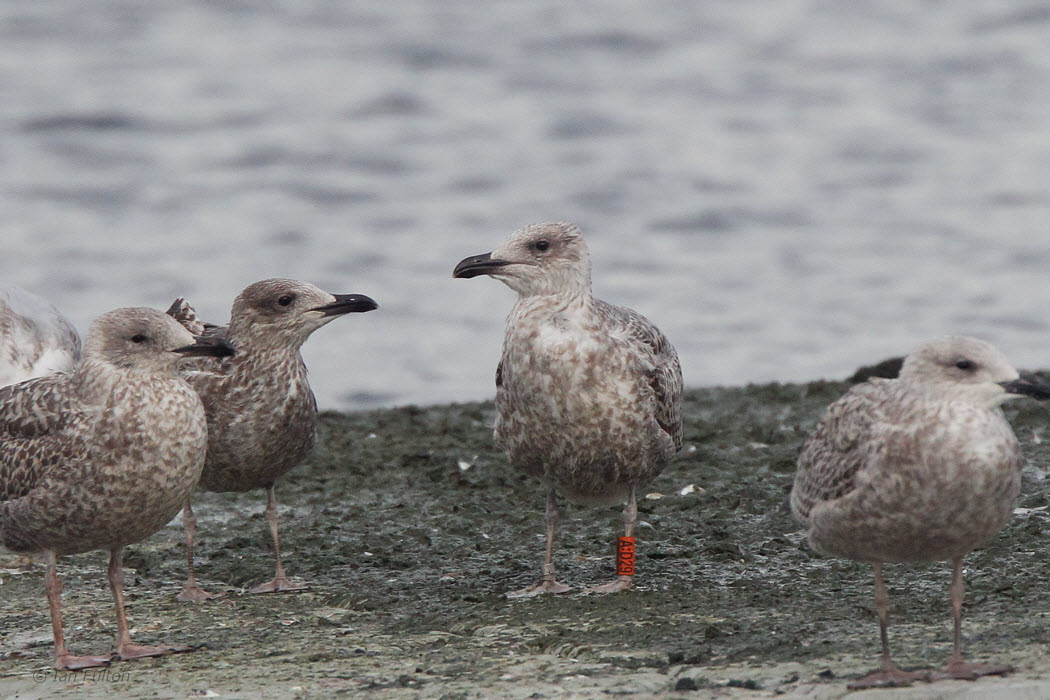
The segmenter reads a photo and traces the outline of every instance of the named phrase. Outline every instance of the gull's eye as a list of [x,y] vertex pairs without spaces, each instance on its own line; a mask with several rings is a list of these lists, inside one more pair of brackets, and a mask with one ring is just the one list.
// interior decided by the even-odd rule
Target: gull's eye
[[547,251],[550,247],[550,242],[544,239],[542,239],[535,242],[534,245],[535,250],[542,252]]
[[278,299],[278,304],[282,306],[288,306],[294,301],[295,297],[294,295],[284,295]]
[[146,335],[141,334],[137,334],[131,337],[131,341],[137,344],[143,343],[148,339]]
[[968,371],[973,371],[976,367],[976,363],[970,360],[966,359],[962,359],[955,362],[955,367],[961,370]]

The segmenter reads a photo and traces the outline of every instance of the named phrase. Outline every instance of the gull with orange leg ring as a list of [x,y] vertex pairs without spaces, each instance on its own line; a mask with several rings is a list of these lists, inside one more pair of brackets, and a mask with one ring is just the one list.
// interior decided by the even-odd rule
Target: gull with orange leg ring
[[[639,313],[592,297],[589,256],[582,232],[572,223],[531,224],[515,232],[491,253],[467,257],[454,268],[453,277],[493,276],[519,294],[507,321],[502,356],[496,371],[497,416],[494,437],[516,467],[540,480],[548,487],[546,513],[546,550],[541,582],[507,596],[524,597],[572,590],[556,579],[553,561],[553,540],[558,515],[557,494],[586,503],[624,503],[625,538],[632,538],[637,518],[636,491],[660,473],[682,444],[682,376],[676,352],[663,333]],[[587,590],[611,593],[631,588],[635,568],[622,568],[614,581]]]

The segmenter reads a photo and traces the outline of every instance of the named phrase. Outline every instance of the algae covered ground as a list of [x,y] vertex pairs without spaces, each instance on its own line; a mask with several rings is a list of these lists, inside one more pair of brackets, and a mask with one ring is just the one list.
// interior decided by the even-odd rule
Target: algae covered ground
[[[249,597],[246,588],[273,575],[268,531],[262,516],[263,494],[202,494],[194,501],[199,521],[198,574],[207,588],[228,590],[225,599],[198,605],[174,602],[185,569],[180,520],[127,552],[129,610],[136,642],[200,644],[195,653],[120,663],[97,673],[65,674],[51,670],[51,635],[40,564],[5,554],[0,561],[0,694],[21,698],[99,695],[152,698],[484,697],[840,697],[848,681],[878,664],[878,642],[869,566],[814,556],[783,506],[800,445],[827,404],[847,390],[843,382],[696,389],[686,395],[686,448],[640,501],[637,589],[605,597],[578,593],[509,602],[503,594],[535,581],[541,561],[544,493],[538,483],[515,472],[491,440],[492,404],[486,403],[322,415],[320,445],[313,457],[280,484],[283,544],[289,573],[312,584],[309,592]],[[1045,532],[1050,526],[1050,406],[1019,400],[1005,407],[1029,461],[1017,514],[993,544],[967,558],[966,639],[972,656],[1014,663],[1018,670],[1006,680],[940,683],[880,696],[917,694],[1040,697],[1050,688],[1050,548]],[[941,665],[951,649],[947,564],[888,567],[892,612],[891,645],[905,667]],[[622,525],[619,509],[567,505],[560,525],[555,557],[562,581],[583,587],[612,578],[614,540]],[[63,559],[66,635],[74,653],[101,653],[111,646],[115,629],[102,552]]]

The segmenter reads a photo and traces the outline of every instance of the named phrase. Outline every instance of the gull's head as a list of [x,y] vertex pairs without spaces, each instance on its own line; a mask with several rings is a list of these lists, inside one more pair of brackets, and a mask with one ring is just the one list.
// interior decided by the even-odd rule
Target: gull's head
[[1001,352],[987,342],[964,336],[946,336],[924,344],[907,356],[900,372],[900,380],[919,386],[946,397],[991,406],[999,405],[1008,399],[1029,396],[1042,400],[1050,398],[1050,387],[1031,375],[1021,375],[1010,363]]
[[201,356],[230,356],[234,350],[222,339],[195,337],[171,317],[155,309],[139,307],[118,309],[102,315],[93,322],[86,339],[84,350],[84,359],[111,365],[126,370],[140,370],[150,372],[177,371],[181,358]]
[[576,225],[568,223],[546,223],[527,226],[516,231],[490,253],[467,257],[454,268],[453,278],[469,278],[481,275],[489,275],[500,280],[523,296],[563,294],[584,294],[590,291],[590,267],[588,250],[581,231]]
[[310,283],[290,279],[276,278],[256,282],[245,288],[234,301],[231,314],[230,336],[237,343],[248,341],[299,348],[314,331],[338,317],[348,313],[369,311],[378,308],[376,302],[367,296],[358,294],[331,294]]

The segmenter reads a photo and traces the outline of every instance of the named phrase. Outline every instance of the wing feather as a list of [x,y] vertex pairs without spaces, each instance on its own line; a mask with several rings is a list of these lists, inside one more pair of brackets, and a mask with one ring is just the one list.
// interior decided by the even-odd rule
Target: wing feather
[[684,387],[679,359],[673,346],[664,334],[644,316],[630,309],[609,304],[596,299],[595,303],[603,314],[632,341],[635,348],[643,358],[642,364],[648,376],[650,386],[653,391],[656,405],[655,418],[660,427],[672,438],[676,450],[681,448],[683,441],[683,428],[681,408]]
[[53,374],[0,388],[0,440],[7,438],[32,438],[54,433],[63,430],[82,413],[79,401],[70,388],[67,374]]
[[790,498],[792,513],[805,523],[814,505],[840,498],[855,490],[857,473],[886,447],[883,440],[872,439],[876,432],[885,433],[887,418],[883,408],[895,382],[884,380],[872,380],[854,387],[844,396],[829,406],[813,433],[803,444],[798,461],[798,468]]
[[[184,298],[180,297],[175,299],[166,312],[195,336],[214,337],[229,339],[228,327],[209,323],[201,320],[192,306]],[[200,357],[185,361],[183,366],[187,377],[190,372],[204,372],[221,367],[226,358],[206,357]]]
[[66,468],[72,460],[83,454],[85,447],[70,428],[86,417],[83,408],[73,391],[67,374],[56,374],[0,388],[0,502],[24,496],[56,469]]

